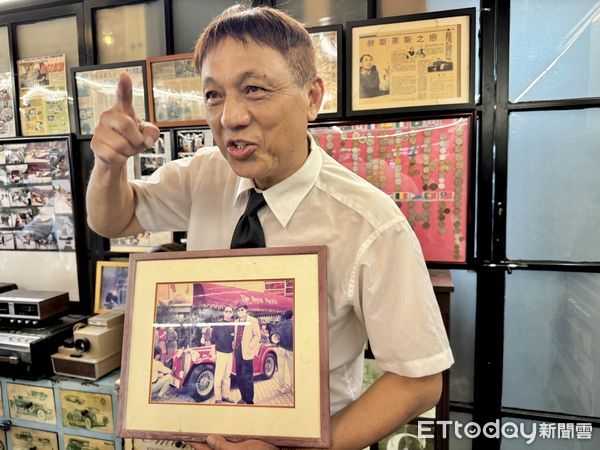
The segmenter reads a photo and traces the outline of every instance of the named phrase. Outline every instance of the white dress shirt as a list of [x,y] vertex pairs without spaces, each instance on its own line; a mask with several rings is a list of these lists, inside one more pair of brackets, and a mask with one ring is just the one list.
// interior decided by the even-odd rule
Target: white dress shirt
[[[259,219],[264,229],[267,247],[318,245],[327,245],[330,393],[331,414],[335,413],[360,395],[363,375],[363,351],[367,339],[382,370],[410,377],[420,377],[441,372],[454,362],[418,240],[400,210],[387,195],[341,165],[323,151],[310,136],[311,150],[303,166],[291,176],[263,192],[268,206],[259,210]],[[149,231],[188,230],[187,250],[229,248],[233,231],[244,208],[254,181],[236,176],[216,146],[200,150],[194,157],[172,162],[154,173],[147,182],[133,181],[137,202],[136,215],[142,226]]]

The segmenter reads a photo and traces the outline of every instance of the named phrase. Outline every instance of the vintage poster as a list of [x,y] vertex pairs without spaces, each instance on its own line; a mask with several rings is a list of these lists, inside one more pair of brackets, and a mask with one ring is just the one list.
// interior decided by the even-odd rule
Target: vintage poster
[[79,116],[80,134],[85,135],[91,135],[99,119],[101,113],[113,106],[116,100],[116,86],[121,73],[126,72],[132,77],[133,106],[138,118],[146,121],[145,94],[145,83],[142,65],[82,71],[75,73],[77,90],[76,94]]
[[9,401],[10,417],[14,419],[21,419],[43,423],[56,424],[56,415],[53,389],[49,388],[41,387],[12,383],[7,383],[7,396]]
[[109,441],[105,440],[92,438],[85,436],[75,435],[71,435],[65,434],[63,437],[63,441],[65,450],[115,450],[115,444],[113,441]]
[[338,34],[334,29],[333,31],[313,32],[309,32],[316,52],[316,59],[317,73],[323,78],[325,89],[323,101],[319,113],[322,114],[337,113],[339,108],[338,103],[339,82],[338,77],[338,44]]
[[372,25],[352,28],[352,98],[351,111],[359,111],[406,107],[468,103],[470,96],[469,15],[437,19]]
[[112,433],[114,430],[112,401],[112,397],[108,394],[101,394],[89,392],[65,390],[60,390],[62,419],[63,426],[68,427],[72,427],[101,432]]
[[46,141],[23,142],[0,144],[0,250],[74,251],[75,246],[74,239],[73,210],[68,149],[68,140],[52,140]]
[[389,195],[401,209],[419,239],[425,258],[429,262],[466,262],[467,250],[467,237],[470,118],[466,117],[372,124],[311,128],[311,133],[318,144],[336,160]]
[[59,450],[58,437],[56,433],[29,428],[24,427],[12,426],[9,431],[12,439],[12,450],[29,450],[33,449],[40,450]]
[[14,105],[14,96],[13,79],[10,72],[0,73],[0,138],[16,136]]
[[152,82],[154,121],[158,123],[175,122],[193,122],[200,123],[204,121],[205,115],[201,79],[195,72],[192,56],[184,58],[175,59],[171,57],[162,57],[150,62]]
[[61,55],[21,60],[17,61],[18,71],[20,112],[22,133],[25,136],[66,134],[70,132],[66,71],[65,55]]

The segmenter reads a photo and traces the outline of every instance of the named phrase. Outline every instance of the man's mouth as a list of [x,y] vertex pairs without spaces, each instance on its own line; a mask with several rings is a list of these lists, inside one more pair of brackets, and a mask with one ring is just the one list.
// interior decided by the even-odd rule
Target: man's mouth
[[227,140],[227,153],[233,158],[237,160],[242,160],[246,159],[256,150],[257,146],[256,144],[247,141],[241,140]]

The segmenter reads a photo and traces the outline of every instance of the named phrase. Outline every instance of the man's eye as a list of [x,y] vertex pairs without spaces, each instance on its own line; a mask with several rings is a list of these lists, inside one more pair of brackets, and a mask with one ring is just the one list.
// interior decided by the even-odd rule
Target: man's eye
[[218,93],[215,91],[209,91],[205,93],[205,100],[207,101],[214,100],[218,98]]
[[256,93],[258,93],[262,91],[263,89],[257,86],[249,86],[246,88],[246,92],[251,94]]

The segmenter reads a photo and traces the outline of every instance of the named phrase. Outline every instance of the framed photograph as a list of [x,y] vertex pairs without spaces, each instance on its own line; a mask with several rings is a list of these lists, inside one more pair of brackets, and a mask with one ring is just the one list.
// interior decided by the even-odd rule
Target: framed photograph
[[309,247],[248,249],[137,254],[131,255],[124,343],[131,350],[123,357],[119,403],[118,436],[145,439],[161,439],[201,442],[210,434],[221,434],[234,441],[256,438],[281,446],[329,447],[329,410],[327,304],[326,293],[326,247]]
[[21,134],[25,136],[68,134],[70,130],[66,73],[66,64],[65,55],[32,58],[17,61],[18,73]]
[[201,77],[196,74],[193,63],[193,53],[184,54],[157,57],[147,59],[148,89],[151,94],[149,100],[150,120],[158,126],[170,127],[177,126],[206,125]]
[[127,293],[128,271],[128,262],[124,261],[98,261],[96,267],[96,283],[94,309],[94,313],[98,314],[112,310],[124,310],[126,305]]
[[348,24],[348,50],[347,79],[351,81],[347,96],[347,115],[352,116],[376,113],[398,112],[405,109],[449,109],[458,106],[474,106],[474,26],[475,8],[352,22]]
[[176,130],[176,158],[182,158],[191,157],[202,147],[215,145],[212,131],[208,128],[200,128],[196,129],[192,129]]
[[418,238],[427,262],[468,263],[468,256],[472,254],[473,234],[470,224],[472,199],[473,171],[471,154],[474,147],[474,114],[391,122],[344,125],[314,126],[309,129],[319,146],[340,163],[389,195],[401,209]]
[[114,105],[116,100],[116,86],[121,73],[126,72],[131,76],[132,80],[133,107],[138,117],[142,120],[147,120],[146,71],[145,60],[125,63],[79,67],[71,69],[73,89],[76,99],[74,103],[78,125],[77,129],[78,137],[91,137],[96,126],[99,122],[100,114]]
[[321,75],[324,81],[325,92],[318,118],[323,119],[340,117],[342,109],[342,73],[341,69],[342,65],[342,25],[334,25],[321,27],[307,28],[315,48],[316,54],[317,73]]

